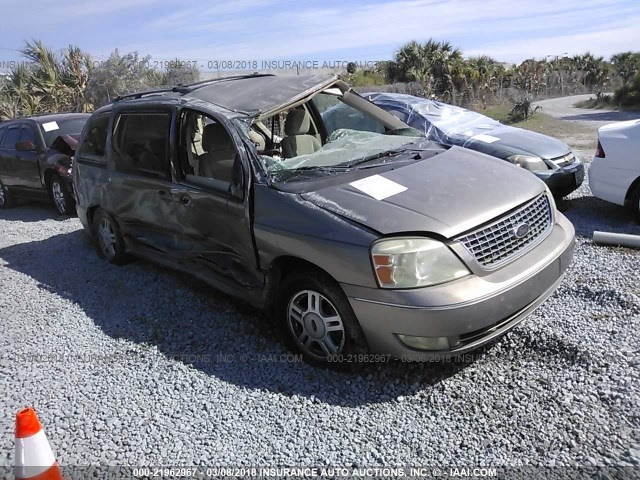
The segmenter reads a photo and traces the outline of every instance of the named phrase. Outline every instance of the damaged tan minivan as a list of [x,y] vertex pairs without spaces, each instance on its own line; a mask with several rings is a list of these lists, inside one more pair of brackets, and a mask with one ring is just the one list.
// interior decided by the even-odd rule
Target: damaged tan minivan
[[[87,232],[95,239],[99,251],[110,263],[121,264],[132,254],[195,275],[218,289],[261,308],[282,325],[288,343],[312,362],[322,365],[362,361],[369,352],[410,360],[430,359],[467,352],[494,339],[513,328],[554,292],[571,260],[574,247],[574,228],[557,209],[545,184],[521,168],[474,151],[434,144],[393,116],[353,92],[345,83],[331,76],[282,76],[256,74],[214,79],[192,85],[128,95],[95,112],[85,128],[73,168],[79,218]],[[323,112],[339,103],[342,119],[332,116],[331,126],[323,121]]]

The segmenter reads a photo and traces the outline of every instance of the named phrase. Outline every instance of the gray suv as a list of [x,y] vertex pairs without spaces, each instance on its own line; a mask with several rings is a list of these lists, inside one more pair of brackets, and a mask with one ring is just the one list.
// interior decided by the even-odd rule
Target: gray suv
[[[332,76],[278,76],[257,74],[216,79],[187,86],[128,95],[95,112],[84,129],[73,170],[78,215],[86,231],[95,238],[99,253],[113,264],[124,264],[132,254],[193,274],[220,290],[262,308],[281,325],[288,343],[312,362],[321,365],[369,360],[379,354],[409,360],[432,359],[466,352],[492,340],[514,327],[555,291],[573,255],[575,229],[557,209],[545,184],[524,170],[497,159],[458,147],[445,148],[428,140],[396,118],[353,92],[348,85]],[[343,103],[344,121],[336,117],[330,129],[322,120],[323,111]],[[378,123],[380,133],[371,133],[371,122]]]

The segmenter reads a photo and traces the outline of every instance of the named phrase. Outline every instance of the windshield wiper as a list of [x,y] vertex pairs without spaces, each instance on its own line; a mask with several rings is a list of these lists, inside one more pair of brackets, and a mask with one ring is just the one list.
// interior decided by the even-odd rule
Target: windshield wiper
[[[339,166],[347,169],[382,158],[395,156],[413,150],[409,148],[403,148],[401,149],[390,150],[383,152],[367,156],[347,164]],[[416,152],[415,156],[418,158],[411,158],[416,160],[420,159],[419,153]]]

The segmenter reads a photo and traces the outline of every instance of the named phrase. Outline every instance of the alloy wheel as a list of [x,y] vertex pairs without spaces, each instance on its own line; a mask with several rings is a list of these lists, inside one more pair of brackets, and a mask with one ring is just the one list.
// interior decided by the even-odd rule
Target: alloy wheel
[[98,231],[98,238],[100,245],[101,250],[107,259],[111,259],[115,257],[116,250],[116,235],[112,225],[108,218],[101,218],[100,221]]
[[310,357],[319,360],[326,360],[327,356],[340,353],[344,347],[345,339],[345,330],[343,321],[335,306],[327,297],[313,290],[304,290],[295,294],[290,300],[287,311],[287,323],[299,348]]
[[66,205],[64,193],[61,185],[58,180],[54,180],[52,184],[52,189],[53,197],[55,204],[57,208],[60,213],[66,213]]

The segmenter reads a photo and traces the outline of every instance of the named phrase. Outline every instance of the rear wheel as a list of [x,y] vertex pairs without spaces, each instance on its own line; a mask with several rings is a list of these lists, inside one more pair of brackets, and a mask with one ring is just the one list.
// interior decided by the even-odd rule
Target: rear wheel
[[50,181],[50,195],[56,209],[61,215],[70,215],[74,212],[75,202],[68,186],[57,174],[53,174]]
[[637,184],[631,195],[631,208],[637,222],[640,223],[640,184]]
[[96,240],[99,254],[112,264],[121,265],[128,261],[128,257],[126,253],[124,242],[117,224],[111,215],[102,209],[98,209],[94,216],[93,220],[94,236]]
[[284,279],[281,286],[277,313],[286,339],[291,348],[301,353],[308,362],[319,366],[344,368],[349,363],[358,364],[357,355],[368,351],[360,326],[346,297],[337,283],[326,274],[311,270],[294,272]]
[[0,209],[2,209],[9,208],[12,204],[12,197],[11,193],[7,190],[3,183],[0,180]]

